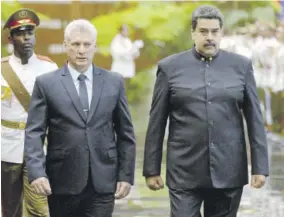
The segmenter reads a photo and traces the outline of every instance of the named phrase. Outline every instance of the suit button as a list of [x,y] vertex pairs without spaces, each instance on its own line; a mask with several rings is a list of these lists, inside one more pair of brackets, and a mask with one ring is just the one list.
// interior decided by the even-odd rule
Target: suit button
[[89,131],[91,129],[87,127],[86,130]]
[[211,146],[215,146],[216,145],[212,142],[211,141]]
[[210,101],[208,101],[208,104],[212,104],[212,102]]

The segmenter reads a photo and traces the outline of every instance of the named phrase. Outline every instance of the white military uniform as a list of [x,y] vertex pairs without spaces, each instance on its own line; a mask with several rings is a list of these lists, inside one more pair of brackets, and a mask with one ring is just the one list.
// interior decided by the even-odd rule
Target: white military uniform
[[134,60],[140,55],[139,48],[134,44],[136,43],[132,43],[130,39],[126,37],[124,37],[120,34],[117,34],[112,41],[110,47],[110,49],[113,60],[111,68],[111,71],[117,72],[126,78],[130,78],[134,76],[135,74],[135,64]]
[[233,39],[236,39],[232,36],[224,36],[221,41],[220,44],[220,49],[222,49],[230,52],[234,52],[235,45],[236,41]]
[[261,58],[262,60],[261,55],[263,54],[263,50],[264,46],[263,44],[264,40],[263,37],[259,36],[254,39],[254,42],[251,47],[252,53],[252,60],[255,76],[256,83],[259,88],[261,86],[261,82],[263,79],[263,68]]
[[280,44],[278,48],[278,50],[276,54],[275,62],[276,68],[276,76],[277,78],[275,83],[272,89],[276,92],[280,91],[284,91],[284,44],[278,43]]
[[235,43],[235,47],[233,51],[234,52],[238,54],[242,55],[250,59],[252,58],[251,43],[251,38],[249,36],[243,35],[236,35],[234,39]]
[[[57,65],[53,62],[51,62],[48,58],[34,54],[32,56],[25,65],[21,64],[21,60],[14,55],[7,57],[10,65],[19,78],[26,89],[31,95],[33,89],[36,77],[42,74],[58,69]],[[24,145],[24,129],[15,129],[1,126],[1,161],[13,163],[23,163]],[[4,97],[1,102],[2,109],[1,112],[1,120],[4,120],[14,122],[21,122],[25,123],[27,118],[27,113],[14,94],[9,87],[8,83],[5,80],[1,74],[1,90],[3,90]]]
[[260,74],[258,81],[258,86],[262,87],[263,88],[273,88],[273,84],[274,86],[276,79],[277,81],[276,75],[276,71],[274,62],[275,62],[277,48],[278,48],[280,44],[274,39],[276,38],[263,38],[262,40],[258,38],[257,44],[254,48],[255,59],[257,59],[256,64],[259,63],[257,66],[259,74]]

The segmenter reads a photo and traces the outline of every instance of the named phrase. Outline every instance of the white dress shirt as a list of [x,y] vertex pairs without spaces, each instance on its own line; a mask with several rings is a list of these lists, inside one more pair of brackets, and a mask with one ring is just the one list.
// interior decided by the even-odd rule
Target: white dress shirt
[[[90,66],[83,74],[87,77],[85,81],[87,89],[88,98],[89,108],[90,108],[92,98],[92,94],[93,88],[92,90],[93,82],[93,68],[91,64]],[[77,91],[79,97],[79,82],[78,77],[83,73],[76,71],[78,70],[74,69],[68,62],[68,68],[72,78]]]
[[[45,73],[58,69],[57,65],[52,62],[38,58],[34,53],[25,65],[21,64],[21,60],[14,55],[9,56],[9,63],[14,71],[17,75],[31,96],[34,85],[36,77]],[[1,160],[6,162],[17,163],[23,163],[24,145],[24,130],[8,128],[1,125]],[[1,85],[4,89],[8,89],[11,94],[1,101],[1,119],[9,121],[18,122],[26,122],[27,117],[27,113],[14,94],[8,84],[5,80],[1,74]]]

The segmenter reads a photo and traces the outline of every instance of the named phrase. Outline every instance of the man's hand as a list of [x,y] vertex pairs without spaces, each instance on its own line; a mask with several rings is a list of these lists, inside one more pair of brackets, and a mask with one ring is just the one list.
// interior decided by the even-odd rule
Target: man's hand
[[251,186],[255,188],[261,188],[265,183],[265,176],[263,175],[252,175],[251,180]]
[[31,185],[32,189],[33,192],[37,194],[46,196],[51,194],[52,192],[51,193],[51,188],[49,182],[49,180],[48,179],[44,177],[41,177],[37,179],[33,181],[32,181]]
[[149,189],[154,190],[159,190],[164,188],[164,184],[162,179],[161,176],[154,176],[146,178],[146,183]]
[[115,195],[115,199],[121,199],[127,196],[129,193],[131,189],[131,184],[130,184],[126,182],[119,182],[118,181]]

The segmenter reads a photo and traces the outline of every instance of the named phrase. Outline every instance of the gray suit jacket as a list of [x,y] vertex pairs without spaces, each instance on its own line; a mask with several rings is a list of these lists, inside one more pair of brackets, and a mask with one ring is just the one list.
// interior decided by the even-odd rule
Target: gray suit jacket
[[239,187],[248,183],[247,157],[243,124],[243,113],[247,121],[252,157],[252,174],[259,174],[268,175],[268,159],[266,135],[264,128],[251,61],[242,56],[221,50],[211,61],[203,59],[194,48],[188,51],[170,56],[160,61],[158,65],[157,79],[155,85],[148,129],[146,138],[143,175],[147,177],[156,175],[160,175],[164,134],[167,120],[169,117],[169,134],[167,148],[167,184],[170,188],[185,189],[204,187],[227,188]]
[[[133,184],[134,170],[135,166],[135,138],[123,83],[123,78],[118,74],[93,66],[93,94],[89,114],[87,118],[84,112],[73,81],[66,65],[64,67],[50,73],[37,77],[28,114],[25,139],[25,158],[30,182],[37,178],[46,176],[49,179],[53,193],[58,194],[77,194],[81,192],[86,185],[89,175],[92,175],[93,184],[97,192],[106,193],[115,192],[117,181],[125,181]],[[48,138],[47,155],[45,160],[43,149],[43,143],[48,128],[47,140]]]

